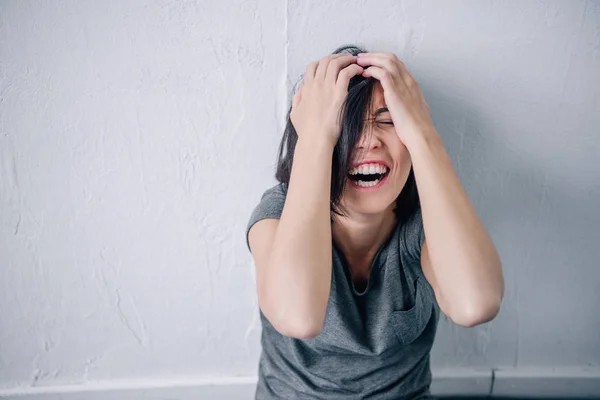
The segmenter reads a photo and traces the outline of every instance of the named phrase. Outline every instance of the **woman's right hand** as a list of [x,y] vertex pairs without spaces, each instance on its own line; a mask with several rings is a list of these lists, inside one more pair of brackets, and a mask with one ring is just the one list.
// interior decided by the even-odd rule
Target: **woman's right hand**
[[363,68],[356,63],[357,57],[344,53],[326,56],[318,62],[310,63],[307,68],[303,82],[292,100],[292,109],[289,117],[300,139],[306,139],[311,142],[325,139],[335,146],[341,132],[341,108],[347,96],[349,82],[352,77],[362,74]]

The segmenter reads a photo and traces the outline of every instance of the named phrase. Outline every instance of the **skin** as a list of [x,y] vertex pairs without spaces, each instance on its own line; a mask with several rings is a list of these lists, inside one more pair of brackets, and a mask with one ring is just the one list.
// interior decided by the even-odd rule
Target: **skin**
[[411,167],[410,153],[396,133],[389,111],[379,114],[373,119],[374,111],[387,106],[384,99],[383,87],[378,81],[374,87],[372,107],[369,112],[368,124],[356,148],[358,157],[352,164],[365,160],[384,160],[390,168],[386,181],[379,189],[365,192],[357,190],[350,184],[346,184],[341,201],[348,211],[348,215],[342,217],[336,215],[332,227],[333,239],[337,247],[341,250],[349,264],[349,268],[356,283],[365,282],[368,277],[369,269],[378,250],[393,231],[397,223],[394,211],[395,201],[406,183]]
[[[329,296],[332,267],[332,240],[344,253],[357,280],[364,279],[375,254],[393,229],[396,222],[391,208],[405,183],[412,163],[421,203],[425,240],[421,252],[421,262],[424,274],[434,291],[441,310],[458,325],[473,326],[490,320],[498,313],[504,290],[500,259],[494,246],[462,187],[443,144],[431,120],[429,110],[418,85],[397,57],[388,53],[367,53],[358,57],[337,54],[308,65],[303,85],[293,99],[291,118],[298,135],[289,187],[280,219],[265,219],[256,223],[249,232],[249,242],[255,262],[259,305],[267,319],[283,335],[304,339],[317,336],[322,328]],[[377,79],[375,106],[387,105],[389,111],[376,119],[389,124],[375,123],[358,145],[362,159],[383,159],[392,167],[388,182],[377,190],[362,193],[348,185],[341,199],[351,214],[331,223],[329,204],[332,164],[332,153],[340,131],[338,110],[346,95],[349,78],[358,74]]]
[[363,68],[357,65],[355,56],[338,54],[325,57],[308,65],[301,89],[294,95],[290,118],[298,134],[288,189],[280,218],[262,219],[250,229],[248,238],[255,264],[258,300],[261,311],[277,331],[286,336],[302,339],[314,338],[321,332],[331,289],[332,257],[332,237],[330,215],[330,194],[333,151],[340,132],[338,115],[340,107],[346,97],[349,79],[363,72]]
[[357,58],[357,64],[364,67],[363,76],[376,78],[382,84],[384,100],[389,109],[397,136],[410,153],[421,202],[425,239],[421,252],[421,262],[424,274],[434,290],[440,309],[458,325],[473,326],[492,320],[499,311],[504,291],[504,283],[500,259],[495,247],[462,186],[449,157],[430,117],[430,111],[418,84],[401,61],[392,53],[364,53]]

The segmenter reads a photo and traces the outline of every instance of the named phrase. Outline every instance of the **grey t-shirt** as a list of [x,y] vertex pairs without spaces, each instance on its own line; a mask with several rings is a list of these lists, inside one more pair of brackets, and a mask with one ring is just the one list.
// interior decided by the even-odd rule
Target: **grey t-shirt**
[[[255,399],[422,399],[431,398],[429,388],[431,381],[430,352],[434,339],[440,311],[432,289],[421,270],[420,251],[424,238],[420,209],[403,224],[399,224],[379,250],[372,264],[366,289],[360,293],[354,286],[343,254],[333,243],[331,289],[322,332],[313,339],[303,340],[287,337],[277,332],[261,312],[262,332],[261,340],[262,348],[259,364],[259,378]],[[268,218],[280,218],[285,200],[286,184],[278,184],[267,190],[252,213],[247,227],[246,238],[251,227],[260,220]]]

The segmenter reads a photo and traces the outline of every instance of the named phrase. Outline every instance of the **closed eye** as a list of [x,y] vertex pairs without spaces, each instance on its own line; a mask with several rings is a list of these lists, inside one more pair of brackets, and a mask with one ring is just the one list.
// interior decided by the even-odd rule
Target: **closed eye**
[[393,125],[393,122],[391,121],[377,121],[378,124]]

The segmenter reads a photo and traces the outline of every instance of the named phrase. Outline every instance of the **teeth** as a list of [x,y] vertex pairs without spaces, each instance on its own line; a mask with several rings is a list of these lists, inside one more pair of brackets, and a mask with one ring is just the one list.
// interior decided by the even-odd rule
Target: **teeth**
[[380,164],[364,164],[356,168],[352,169],[348,172],[352,175],[359,174],[364,174],[362,175],[371,174],[382,174],[386,172],[387,172],[388,168]]
[[374,181],[368,182],[367,182],[360,180],[357,182],[358,186],[363,187],[372,187],[376,185],[381,181],[379,179]]

